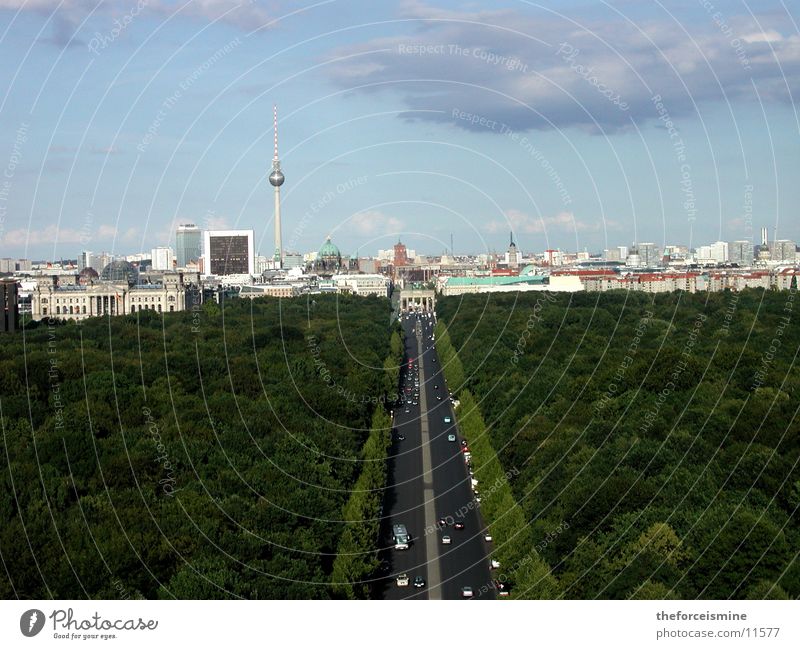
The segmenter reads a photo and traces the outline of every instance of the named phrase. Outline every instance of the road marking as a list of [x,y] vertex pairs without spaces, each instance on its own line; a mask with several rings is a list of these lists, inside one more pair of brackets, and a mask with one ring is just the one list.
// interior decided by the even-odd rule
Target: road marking
[[427,532],[435,529],[435,495],[433,487],[433,476],[427,413],[427,409],[425,385],[425,376],[422,359],[423,355],[421,331],[417,329],[418,362],[420,386],[420,409],[421,441],[424,490],[425,540],[428,570],[428,599],[435,600],[442,600],[441,589],[441,583],[437,534]]

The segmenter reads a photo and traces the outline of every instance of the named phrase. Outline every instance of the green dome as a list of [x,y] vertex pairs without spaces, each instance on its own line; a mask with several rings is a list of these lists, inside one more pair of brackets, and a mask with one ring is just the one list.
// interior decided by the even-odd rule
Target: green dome
[[325,242],[320,249],[318,255],[321,258],[336,258],[340,257],[340,251],[331,241],[329,236]]

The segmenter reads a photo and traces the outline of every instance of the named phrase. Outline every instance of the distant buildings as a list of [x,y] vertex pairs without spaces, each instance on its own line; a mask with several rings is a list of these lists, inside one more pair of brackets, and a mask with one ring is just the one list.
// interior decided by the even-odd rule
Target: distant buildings
[[32,267],[32,262],[28,259],[1,258],[0,261],[0,274],[5,273],[12,273],[20,271],[30,271]]
[[229,275],[255,275],[254,234],[253,230],[218,230],[218,231],[204,231],[203,274],[206,276],[211,275],[223,277]]
[[178,268],[185,268],[192,262],[197,262],[200,258],[202,254],[202,248],[203,238],[202,231],[193,223],[179,224],[176,233],[176,262]]

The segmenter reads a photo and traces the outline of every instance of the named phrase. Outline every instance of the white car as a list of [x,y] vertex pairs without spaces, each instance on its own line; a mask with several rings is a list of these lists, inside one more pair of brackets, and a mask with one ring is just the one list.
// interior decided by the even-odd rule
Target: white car
[[451,417],[447,416],[445,416],[444,419],[444,423],[448,424],[451,423]]
[[409,584],[409,578],[407,574],[404,573],[397,576],[396,581],[397,586],[403,587],[407,587]]
[[473,590],[471,586],[466,586],[461,589],[461,594],[463,598],[472,598],[474,595]]
[[451,544],[451,537],[448,535],[444,535],[442,538],[442,544]]
[[448,438],[448,442],[455,442],[456,440],[456,436],[453,434],[449,434],[447,440]]
[[493,538],[491,534],[487,532],[484,536],[484,540],[487,542],[492,542],[493,540]]

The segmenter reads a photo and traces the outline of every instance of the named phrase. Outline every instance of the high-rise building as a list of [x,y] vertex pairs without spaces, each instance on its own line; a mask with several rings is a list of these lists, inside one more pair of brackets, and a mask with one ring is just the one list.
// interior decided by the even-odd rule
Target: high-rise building
[[282,174],[278,153],[277,112],[277,106],[274,106],[274,155],[272,163],[272,170],[269,176],[269,182],[274,188],[274,213],[275,245],[274,260],[276,268],[283,268],[282,236],[281,234],[280,189],[285,180],[283,172]]
[[18,285],[17,280],[5,279],[0,281],[0,300],[3,306],[3,314],[2,331],[7,332],[11,332],[16,331],[19,327]]
[[728,243],[723,241],[718,241],[710,245],[710,256],[716,263],[724,263],[728,261],[729,256]]
[[86,268],[92,268],[92,253],[89,251],[82,251],[79,256],[78,261],[78,270],[80,271]]
[[776,240],[769,244],[770,258],[772,261],[787,262],[796,262],[796,242],[791,240]]
[[704,245],[697,248],[695,256],[695,260],[700,263],[708,263],[713,261],[712,255],[711,246],[707,245]]
[[154,271],[164,271],[173,269],[173,252],[171,248],[167,247],[159,247],[151,249],[151,266]]
[[190,262],[197,261],[200,257],[202,253],[202,231],[193,223],[179,225],[176,232],[176,250],[177,266],[184,269]]
[[638,252],[637,253],[643,266],[650,267],[660,266],[662,263],[662,257],[661,252],[657,245],[651,242],[647,242],[645,243],[639,243],[637,247]]
[[232,275],[251,275],[255,274],[254,234],[253,230],[220,230],[220,231],[204,231],[204,274],[221,276]]
[[738,240],[728,243],[729,260],[731,263],[735,263],[741,266],[748,266],[752,265],[754,257],[754,247],[752,241],[746,240]]
[[768,246],[768,234],[767,227],[763,226],[761,229],[761,246]]

